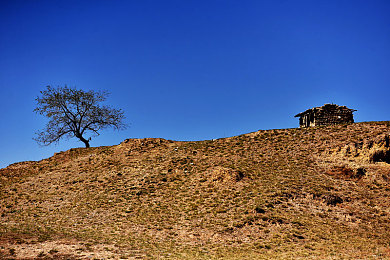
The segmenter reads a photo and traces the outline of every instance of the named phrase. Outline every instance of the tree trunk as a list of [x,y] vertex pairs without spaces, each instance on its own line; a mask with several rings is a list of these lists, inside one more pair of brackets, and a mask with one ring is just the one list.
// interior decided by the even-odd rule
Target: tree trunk
[[90,147],[89,143],[90,142],[81,136],[77,137],[85,144],[86,148],[89,148]]

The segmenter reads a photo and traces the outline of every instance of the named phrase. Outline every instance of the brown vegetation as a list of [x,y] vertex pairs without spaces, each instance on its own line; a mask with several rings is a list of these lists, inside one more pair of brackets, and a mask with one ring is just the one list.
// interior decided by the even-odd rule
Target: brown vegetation
[[209,259],[302,258],[309,257],[330,259],[339,258],[390,258],[389,240],[390,232],[390,166],[385,156],[372,155],[379,150],[388,151],[389,122],[370,122],[335,126],[261,131],[234,137],[210,141],[180,142],[161,139],[128,139],[116,146],[72,149],[41,161],[18,163],[0,170],[0,257],[11,259],[40,259],[129,258]]

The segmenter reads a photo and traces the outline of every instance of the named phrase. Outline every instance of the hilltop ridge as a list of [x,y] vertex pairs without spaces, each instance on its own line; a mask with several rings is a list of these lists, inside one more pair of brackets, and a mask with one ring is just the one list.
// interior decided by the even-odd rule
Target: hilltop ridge
[[115,146],[71,149],[40,161],[16,163],[0,170],[0,257],[12,259],[24,259],[40,257],[48,259],[121,258],[222,258],[234,259],[319,257],[368,258],[390,258],[389,240],[390,234],[390,147],[390,122],[366,122],[350,124],[321,127],[264,130],[233,137],[201,141],[172,141],[159,138],[127,139]]

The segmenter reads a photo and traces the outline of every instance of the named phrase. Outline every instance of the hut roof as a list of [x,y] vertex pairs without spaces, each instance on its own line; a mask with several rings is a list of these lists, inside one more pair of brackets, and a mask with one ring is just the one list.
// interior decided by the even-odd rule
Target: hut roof
[[334,104],[326,104],[320,107],[315,107],[307,110],[296,115],[295,116],[295,117],[299,117],[303,115],[308,113],[319,112],[325,112],[337,110],[341,110],[353,112],[358,110],[348,108],[345,106],[341,106]]

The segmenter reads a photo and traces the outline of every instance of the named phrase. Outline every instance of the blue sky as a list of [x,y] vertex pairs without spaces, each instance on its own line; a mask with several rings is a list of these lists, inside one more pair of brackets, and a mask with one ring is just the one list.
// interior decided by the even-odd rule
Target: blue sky
[[67,85],[89,90],[108,90],[111,94],[106,104],[123,109],[130,127],[124,131],[105,131],[91,141],[91,146],[115,145],[127,138],[159,137],[176,140],[200,140],[226,137],[266,129],[298,127],[298,119],[292,116],[309,108],[331,102],[359,110],[355,114],[355,121],[376,121],[389,120],[390,69],[390,1],[369,0],[297,0],[237,1],[221,0],[173,1],[169,0],[115,1],[26,1],[0,1],[0,168],[19,161],[39,160],[73,147],[83,147],[83,143],[73,140],[63,140],[57,145],[41,148],[33,139],[34,133],[44,127],[46,120],[33,112],[36,96],[48,85]]

